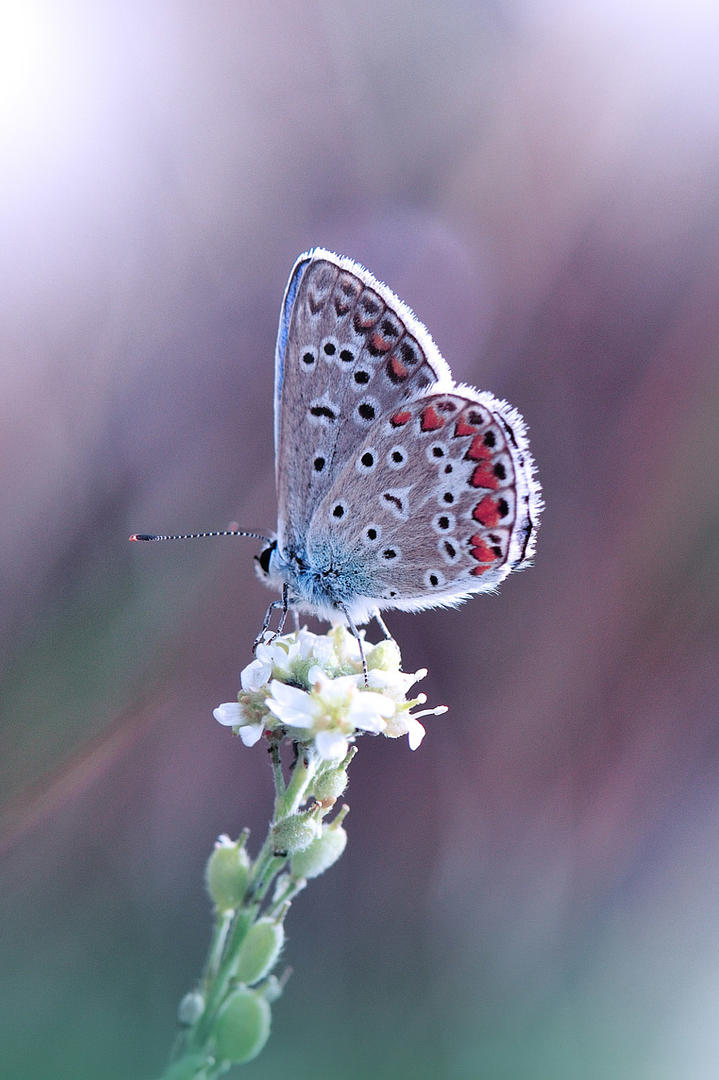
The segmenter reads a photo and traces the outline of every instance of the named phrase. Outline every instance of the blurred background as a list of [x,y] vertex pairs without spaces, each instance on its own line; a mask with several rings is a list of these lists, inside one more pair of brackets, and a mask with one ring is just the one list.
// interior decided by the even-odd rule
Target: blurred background
[[713,0],[556,0],[256,2],[5,0],[0,18],[0,478],[1,678],[0,1049],[4,1077],[148,1078],[161,1072],[173,1035],[176,1004],[201,970],[211,921],[201,873],[216,834],[250,825],[256,843],[264,836],[273,788],[265,753],[245,748],[212,720],[212,707],[233,697],[270,596],[253,576],[253,540],[142,547],[126,543],[129,532],[275,527],[272,421],[273,349],[282,290],[296,254],[317,243],[358,259],[418,311],[459,379],[507,398],[526,415],[547,503],[534,568],[454,612],[387,616],[409,671],[427,665],[430,704],[447,703],[420,748],[365,738],[351,770],[349,848],[342,861],[298,899],[288,919],[290,978],[266,1052],[241,1074],[250,1079],[461,1080],[700,1080],[719,1076],[719,363],[719,14]]

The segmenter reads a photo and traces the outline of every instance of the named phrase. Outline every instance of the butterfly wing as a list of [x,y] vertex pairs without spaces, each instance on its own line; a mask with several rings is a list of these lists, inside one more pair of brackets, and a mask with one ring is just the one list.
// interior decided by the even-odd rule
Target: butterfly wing
[[278,496],[278,547],[282,550],[304,551],[312,516],[350,458],[377,420],[437,381],[451,387],[451,373],[427,331],[406,305],[357,263],[319,248],[300,256],[290,276],[281,311],[275,359],[275,459]]
[[308,552],[329,550],[345,570],[347,595],[360,594],[346,605],[356,620],[363,621],[375,607],[414,610],[457,603],[472,593],[493,589],[511,570],[525,565],[533,553],[541,496],[521,417],[512,407],[488,394],[459,386],[452,392],[431,392],[405,402],[384,414],[364,435],[318,506],[310,527]]

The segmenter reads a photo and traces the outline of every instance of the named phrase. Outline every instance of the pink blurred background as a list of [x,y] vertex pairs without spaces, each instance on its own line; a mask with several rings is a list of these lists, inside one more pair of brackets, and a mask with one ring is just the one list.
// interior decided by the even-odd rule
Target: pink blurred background
[[362,261],[420,314],[459,379],[509,398],[526,416],[547,502],[534,568],[455,612],[387,616],[410,670],[427,665],[429,702],[449,705],[414,755],[404,744],[364,738],[351,775],[348,854],[294,904],[285,959],[296,969],[274,1013],[274,1036],[247,1078],[646,1080],[715,1078],[719,1071],[719,80],[719,13],[712,2],[571,3],[567,0],[419,3],[72,3],[7,2],[0,34],[1,645],[0,1061],[7,1077],[147,1078],[160,1072],[172,1039],[176,1003],[199,972],[211,922],[200,874],[216,834],[250,825],[258,842],[271,808],[271,775],[261,747],[249,751],[210,718],[213,706],[232,697],[270,596],[254,578],[252,540],[141,547],[126,543],[129,532],[275,526],[271,362],[282,290],[296,254],[317,243]]

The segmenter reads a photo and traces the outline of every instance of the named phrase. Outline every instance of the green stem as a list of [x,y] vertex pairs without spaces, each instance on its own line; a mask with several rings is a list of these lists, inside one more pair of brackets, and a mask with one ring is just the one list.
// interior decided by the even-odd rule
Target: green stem
[[306,750],[303,756],[298,757],[291,774],[290,780],[286,787],[282,796],[276,800],[275,809],[275,821],[297,812],[305,797],[306,790],[309,783],[314,777],[316,769],[316,759]]
[[[274,826],[279,822],[299,813],[320,763],[311,750],[303,748],[292,769],[289,780],[285,782],[280,759],[279,744],[275,742],[270,748],[275,790],[273,816],[266,838],[251,867],[245,899],[237,910],[217,916],[201,985],[205,998],[205,1008],[197,1023],[185,1033],[182,1052],[175,1060],[175,1068],[189,1055],[207,1056],[208,1064],[197,1076],[205,1080],[214,1080],[226,1072],[229,1066],[223,1062],[211,1063],[211,1036],[218,1012],[231,988],[238,951],[250,927],[259,915],[273,882],[288,863],[287,854],[275,852]],[[306,886],[306,880],[288,878],[287,887],[265,907],[265,914],[281,919],[291,900]]]
[[[276,875],[286,864],[286,856],[275,854],[273,843],[273,827],[274,823],[296,813],[306,797],[307,788],[315,773],[314,757],[300,757],[296,763],[289,781],[286,785],[280,765],[278,747],[271,750],[275,788],[274,809],[272,823],[261,849],[253,863],[244,904],[237,912],[216,926],[207,962],[205,986],[206,1004],[202,1017],[186,1037],[186,1049],[200,1050],[205,1046],[213,1027],[217,1012],[229,990],[236,958],[240,945],[258,914],[262,903]],[[295,883],[288,891],[290,898],[301,890]],[[272,903],[273,910],[279,905]]]
[[271,917],[276,917],[284,905],[288,904],[301,891],[305,888],[307,881],[303,878],[297,879],[290,879],[286,888],[277,898],[274,902],[267,907],[265,914]]
[[280,793],[285,791],[285,786],[280,757],[280,745],[278,739],[273,739],[270,744],[270,756],[273,770],[273,774],[275,785],[276,799]]
[[232,911],[219,914],[213,931],[213,935],[208,955],[205,972],[202,981],[203,986],[209,986],[217,974],[225,947],[227,936],[233,921],[234,915]]

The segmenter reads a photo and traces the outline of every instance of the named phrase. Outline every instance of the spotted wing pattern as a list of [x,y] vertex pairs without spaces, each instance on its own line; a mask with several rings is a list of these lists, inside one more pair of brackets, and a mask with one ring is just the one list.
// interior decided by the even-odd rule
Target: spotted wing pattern
[[455,603],[472,593],[492,589],[513,569],[525,564],[533,553],[536,523],[542,505],[521,416],[510,406],[486,393],[462,387],[448,393],[432,392],[408,401],[384,414],[367,432],[317,508],[308,537],[308,552],[330,550],[367,595],[352,608],[359,619],[370,609],[372,597],[376,607],[412,610]]
[[282,307],[276,353],[275,376],[275,437],[278,498],[278,542],[280,549],[304,550],[313,513],[377,421],[439,380],[451,387],[451,373],[426,329],[397,297],[358,264],[318,248],[299,258],[290,277]]

